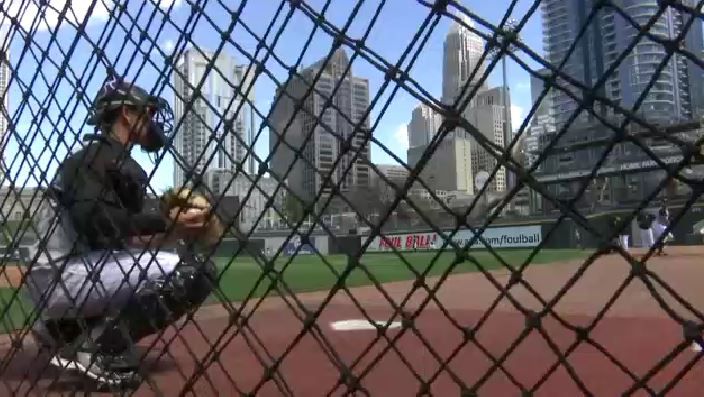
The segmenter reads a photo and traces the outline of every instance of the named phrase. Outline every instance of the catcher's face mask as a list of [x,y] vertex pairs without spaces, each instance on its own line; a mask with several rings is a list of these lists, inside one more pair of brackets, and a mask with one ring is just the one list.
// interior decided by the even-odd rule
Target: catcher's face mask
[[147,126],[146,139],[141,142],[142,149],[148,153],[153,153],[158,151],[166,145],[168,136],[173,128],[173,122],[174,116],[171,108],[163,98],[156,98],[153,103],[147,105],[146,110],[149,118]]

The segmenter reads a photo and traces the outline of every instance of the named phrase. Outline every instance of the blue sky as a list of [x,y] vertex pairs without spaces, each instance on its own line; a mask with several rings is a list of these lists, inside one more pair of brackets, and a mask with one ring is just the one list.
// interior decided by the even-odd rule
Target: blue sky
[[[89,39],[103,49],[107,60],[123,75],[148,89],[160,90],[173,79],[165,65],[163,53],[174,53],[194,44],[205,50],[216,51],[222,40],[216,28],[225,31],[232,21],[230,14],[215,0],[205,0],[205,16],[194,22],[190,4],[183,0],[149,0],[138,18],[140,4],[132,1],[120,19],[111,1],[105,0],[106,5],[99,4],[93,11],[84,36],[77,35],[75,27],[61,24],[54,42],[45,25],[32,36],[36,44],[21,58],[24,42],[18,34],[11,41],[11,63],[19,72],[19,79],[27,86],[35,78],[29,91],[15,81],[10,90],[9,108],[17,127],[17,135],[11,136],[5,155],[13,177],[32,187],[45,171],[51,176],[58,162],[51,156],[64,156],[69,149],[63,142],[73,143],[78,136],[92,131],[84,123],[86,114],[85,105],[73,96],[78,81],[85,87],[87,99],[91,100],[106,75],[105,65],[96,61]],[[371,49],[390,62],[396,63],[429,13],[428,8],[413,0],[366,0],[351,24],[348,35],[360,39],[380,3],[385,3],[366,42]],[[392,152],[405,160],[405,126],[418,100],[402,88],[397,91],[383,117],[379,113],[396,85],[391,83],[382,93],[379,102],[372,110],[372,124],[380,118],[374,135]],[[246,65],[255,54],[257,41],[241,23],[259,37],[263,37],[281,2],[277,0],[250,0],[243,9],[239,22],[230,36],[237,46],[227,43],[222,50]],[[280,60],[269,59],[265,65],[279,83],[285,81],[288,72],[278,61],[290,66],[295,64],[315,24],[301,11],[296,10],[272,50]],[[408,74],[437,99],[441,94],[443,40],[452,21],[443,17]],[[508,65],[508,82],[512,92],[514,127],[519,125],[531,106],[529,74],[511,60]],[[463,5],[491,24],[498,24],[510,2],[506,0],[464,0]],[[318,28],[303,57],[302,66],[306,66],[326,56],[332,43],[332,37]],[[371,100],[375,97],[384,82],[384,74],[359,56],[353,63],[352,70],[355,75],[369,79]],[[522,41],[536,52],[542,54],[541,18],[537,9],[521,31]],[[255,86],[256,106],[264,114],[268,113],[277,82],[269,75],[262,75]],[[356,4],[357,0],[333,0],[325,18],[337,27],[344,25]],[[168,156],[158,167],[152,180],[153,187],[159,190],[171,186],[173,163]],[[139,41],[139,31],[131,29],[135,22],[145,29],[161,51],[145,40],[140,47],[146,54],[139,54],[129,63],[136,47],[130,40]],[[271,46],[289,8],[286,3],[265,41]],[[79,4],[67,13],[71,19],[80,22],[84,19],[89,2],[73,2]],[[393,159],[375,144],[372,148],[372,161],[376,163],[394,163]],[[255,145],[257,154],[263,159],[268,153],[268,134],[265,130]],[[522,19],[534,1],[518,0],[512,17]],[[37,9],[32,6],[24,11],[23,27],[29,29]],[[55,86],[59,65],[68,58],[69,71]],[[489,77],[489,86],[501,85],[501,71],[497,68]],[[25,162],[12,161],[20,149],[18,141],[25,140]],[[150,173],[153,168],[145,155],[135,152],[135,156]],[[324,6],[324,0],[306,0],[305,4],[318,11]],[[191,42],[185,43],[178,31],[192,27]],[[56,13],[49,10],[47,21],[52,30],[56,27]],[[66,0],[50,0],[50,4],[58,9],[65,7]],[[174,98],[169,87],[160,92],[168,99]],[[28,103],[20,110],[25,92],[30,92]],[[519,54],[532,68],[536,65],[529,57]],[[28,138],[38,131],[42,134],[32,141]],[[255,58],[264,60],[265,52],[260,51]],[[46,117],[41,122],[41,109],[46,109]],[[47,52],[47,59],[40,63],[42,52]],[[171,8],[170,14],[167,21],[163,13]],[[108,39],[106,31],[115,31]],[[0,16],[0,24],[8,21]],[[35,77],[38,69],[44,74]],[[349,55],[354,52],[346,46]]]

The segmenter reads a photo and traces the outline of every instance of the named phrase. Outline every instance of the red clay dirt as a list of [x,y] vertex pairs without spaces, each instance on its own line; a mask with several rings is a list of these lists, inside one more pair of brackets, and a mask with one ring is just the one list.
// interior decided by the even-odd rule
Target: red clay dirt
[[24,272],[25,266],[21,265],[10,264],[6,264],[0,267],[0,288],[18,288],[21,284]]
[[[404,306],[404,311],[416,315],[412,327],[391,329],[375,344],[376,331],[335,331],[329,326],[332,321],[364,318],[345,292],[338,292],[316,321],[317,330],[297,339],[304,325],[280,297],[267,299],[253,314],[245,328],[230,327],[226,311],[220,306],[203,307],[196,316],[197,326],[190,324],[176,336],[172,328],[149,350],[145,360],[151,378],[133,394],[139,396],[166,395],[228,396],[256,392],[256,396],[341,396],[348,391],[347,385],[337,385],[341,377],[338,366],[352,366],[369,344],[373,347],[351,369],[362,391],[350,395],[399,396],[426,394],[441,396],[460,395],[461,385],[481,396],[511,396],[533,388],[535,396],[623,395],[662,360],[668,360],[646,383],[646,389],[634,389],[630,395],[641,396],[668,390],[671,396],[700,396],[704,388],[703,365],[683,337],[683,328],[662,309],[641,281],[630,282],[589,335],[594,344],[582,342],[561,364],[554,350],[562,356],[578,336],[549,315],[541,320],[539,330],[532,329],[497,369],[491,362],[504,354],[526,328],[526,318],[505,296],[474,335],[474,341],[467,341],[457,325],[466,330],[475,327],[499,294],[482,273],[454,275],[443,283],[432,303],[419,312],[419,306],[427,295],[417,291]],[[588,326],[627,277],[631,267],[619,255],[608,255],[594,262],[554,306],[561,319],[573,325]],[[58,373],[45,370],[45,358],[37,358],[36,348],[29,342],[14,350],[6,337],[2,350],[0,395],[65,393],[81,385],[72,376]],[[669,249],[670,256],[651,258],[647,267],[699,311],[704,305],[702,256],[704,247],[679,247]],[[523,277],[544,300],[551,300],[578,270],[579,262],[529,267]],[[373,286],[349,290],[368,315],[376,320],[389,320],[393,311],[387,299]],[[539,309],[543,306],[523,287],[515,286],[510,291],[512,298],[526,309]],[[388,297],[399,305],[414,284],[404,282],[383,285]],[[697,319],[661,287],[655,287],[667,306],[685,319]],[[328,292],[297,295],[308,311],[316,310]],[[263,369],[285,354],[273,382]],[[495,282],[505,285],[509,278],[507,272],[492,272]],[[691,367],[674,385],[669,383],[691,363]],[[447,368],[441,368],[438,360],[445,361],[455,352]],[[393,338],[398,338],[392,349],[384,352]],[[215,360],[209,352],[211,344],[218,353]],[[433,378],[433,382],[424,390],[421,383]],[[146,352],[153,338],[141,343]],[[554,372],[544,377],[553,364],[559,364]],[[618,366],[628,368],[635,380]],[[173,340],[165,350],[164,340]],[[437,279],[427,281],[434,288]],[[245,312],[254,306],[250,301]],[[203,362],[204,372],[197,369]]]

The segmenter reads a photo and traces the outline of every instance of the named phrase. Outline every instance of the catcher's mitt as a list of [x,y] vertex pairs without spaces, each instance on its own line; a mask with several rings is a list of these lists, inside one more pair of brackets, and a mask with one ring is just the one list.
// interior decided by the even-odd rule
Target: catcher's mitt
[[[172,188],[166,191],[160,198],[160,209],[164,216],[171,218],[171,213],[174,208],[179,208],[179,212],[198,211],[210,211],[212,207],[211,202],[204,196],[196,192],[186,188],[176,190]],[[224,227],[221,221],[216,214],[212,213],[206,218],[207,222],[204,232],[197,237],[192,243],[209,247],[217,244],[224,233]]]

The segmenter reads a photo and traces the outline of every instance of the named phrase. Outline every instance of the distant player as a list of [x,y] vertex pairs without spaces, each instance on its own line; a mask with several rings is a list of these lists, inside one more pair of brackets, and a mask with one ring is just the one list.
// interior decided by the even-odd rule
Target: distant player
[[42,347],[52,349],[51,365],[78,371],[103,386],[125,386],[140,381],[134,346],[137,341],[164,328],[203,302],[213,289],[215,270],[211,262],[202,261],[182,250],[177,254],[156,250],[164,244],[173,244],[178,240],[191,238],[201,232],[206,221],[207,211],[172,212],[168,216],[146,212],[143,207],[146,194],[147,174],[131,156],[132,147],[137,145],[147,152],[155,152],[164,146],[167,132],[163,127],[174,118],[165,100],[151,96],[142,88],[115,80],[103,87],[95,99],[89,124],[95,125],[100,133],[86,146],[63,161],[47,192],[50,201],[39,216],[40,240],[32,249],[33,265],[25,283],[26,291],[41,313],[33,328],[33,334]]
[[642,210],[637,217],[637,223],[640,230],[641,243],[643,247],[650,248],[654,245],[654,239],[652,227],[654,216]]
[[[663,202],[660,208],[659,208],[655,223],[654,224],[654,238],[656,242],[665,232],[670,222],[670,214],[666,202]],[[667,242],[672,238],[671,233],[668,233],[658,245],[658,249],[655,255],[668,255],[664,252],[664,248]]]

